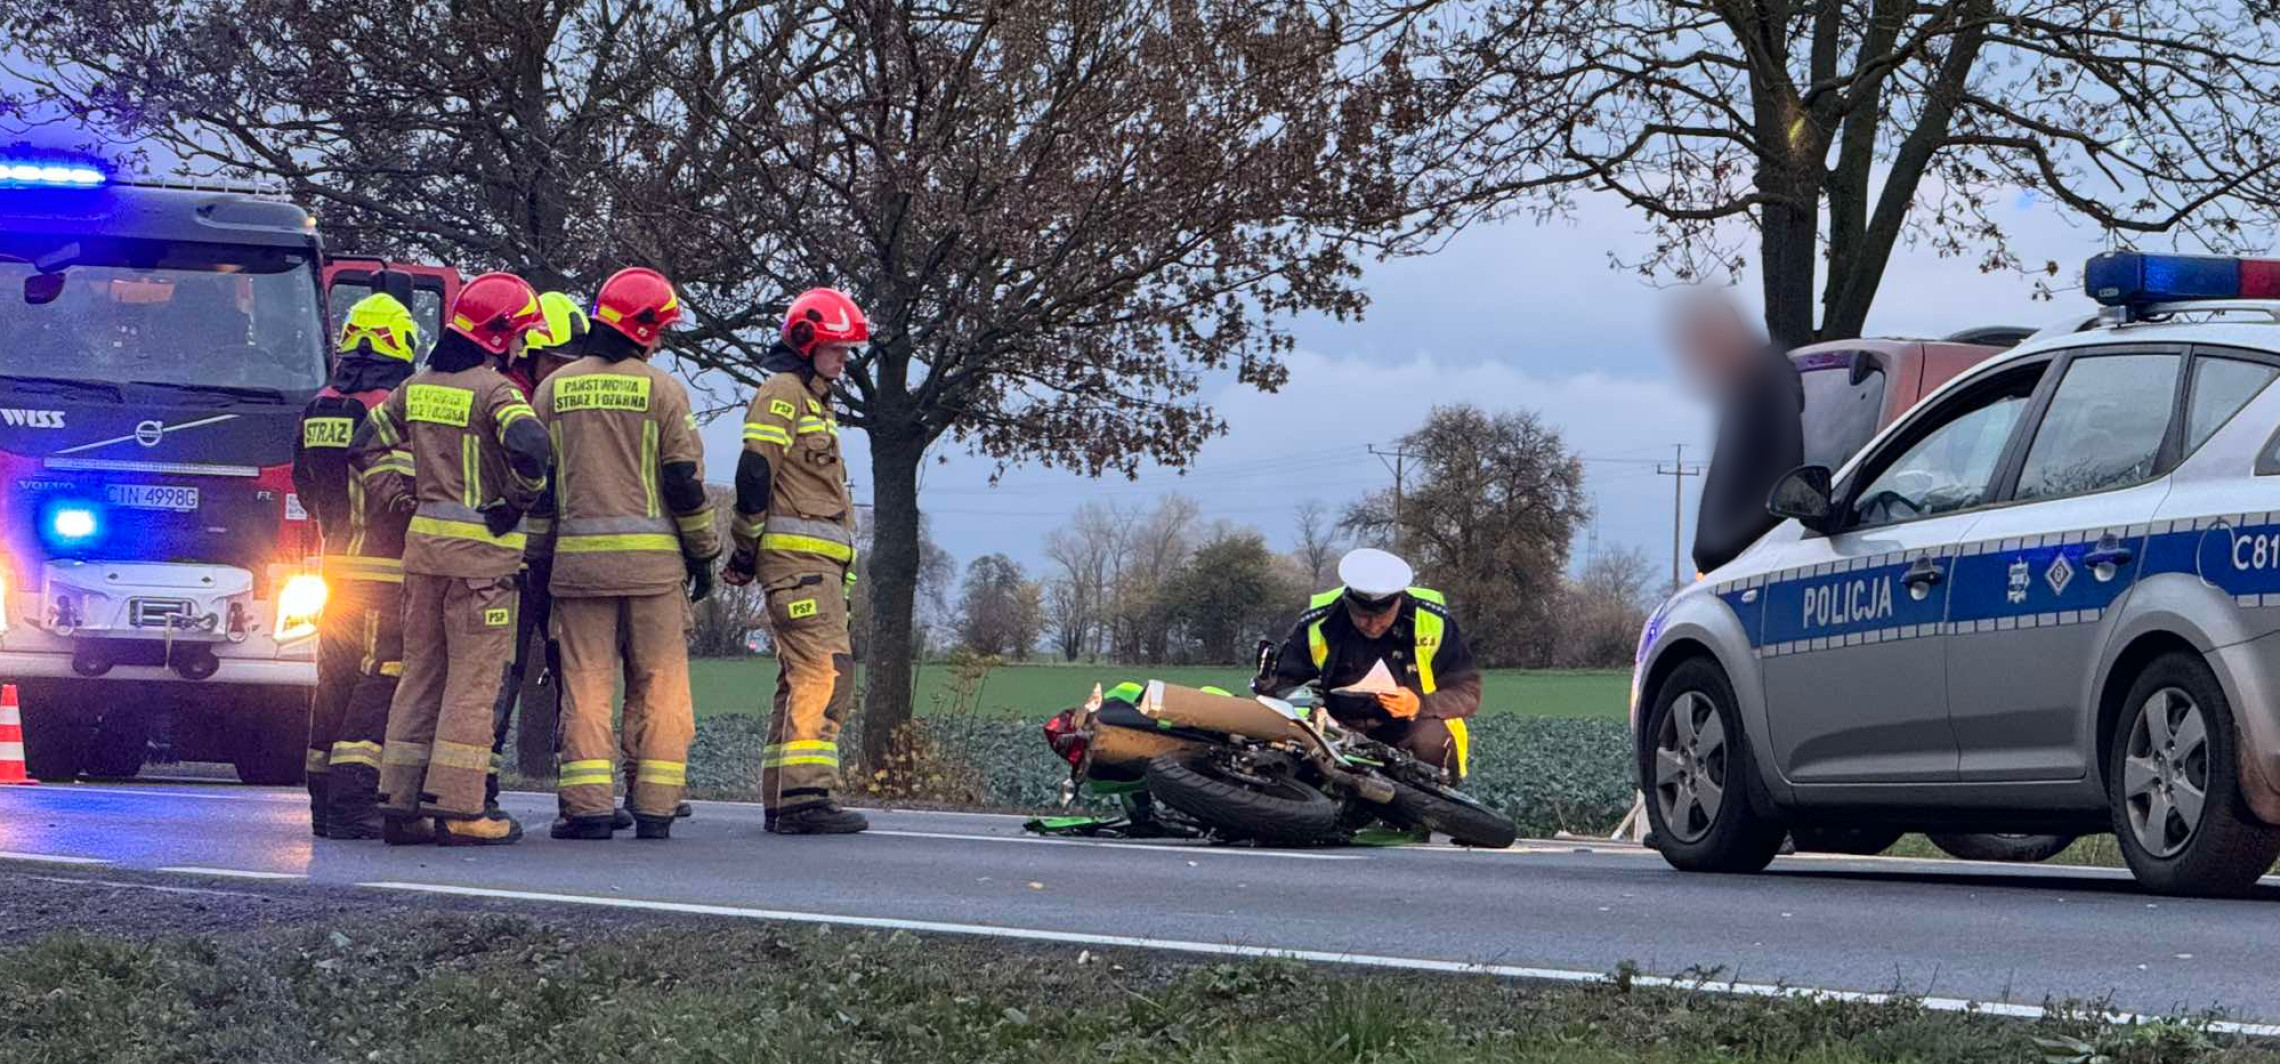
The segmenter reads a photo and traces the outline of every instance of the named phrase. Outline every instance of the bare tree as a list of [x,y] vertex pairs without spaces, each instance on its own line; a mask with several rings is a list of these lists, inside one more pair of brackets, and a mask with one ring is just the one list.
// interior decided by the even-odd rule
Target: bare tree
[[1597,553],[1577,576],[1563,587],[1555,643],[1555,663],[1565,667],[1611,668],[1630,665],[1649,606],[1650,590],[1661,582],[1645,553],[1635,546]]
[[1118,549],[1122,538],[1121,518],[1109,505],[1093,500],[1082,505],[1067,524],[1047,534],[1044,555],[1059,571],[1050,581],[1048,601],[1056,642],[1065,660],[1076,660],[1080,655],[1097,651],[1101,627],[1105,624],[1107,603],[1117,564]]
[[1153,512],[1127,525],[1119,578],[1114,588],[1111,608],[1115,630],[1114,654],[1119,661],[1158,663],[1168,660],[1174,622],[1162,593],[1166,584],[1189,555],[1201,531],[1200,507],[1193,499],[1177,494],[1162,497]]
[[817,283],[849,288],[872,315],[873,340],[843,382],[849,423],[869,432],[877,526],[867,582],[875,619],[860,745],[875,760],[910,716],[915,602],[921,567],[917,470],[944,439],[1006,463],[1036,461],[1095,474],[1182,465],[1222,424],[1197,395],[1207,371],[1270,390],[1284,380],[1289,319],[1304,312],[1350,317],[1363,311],[1353,240],[1401,216],[1405,193],[1381,139],[1414,82],[1354,50],[1342,0],[1133,4],[1115,0],[827,0],[823,3],[622,4],[613,0],[144,0],[0,0],[15,72],[67,113],[217,168],[281,176],[357,247],[421,249],[470,267],[522,267],[543,282],[588,281],[625,260],[657,265],[681,282],[697,328],[680,339],[680,356],[749,384],[786,299]]
[[1294,510],[1294,526],[1297,538],[1296,559],[1312,589],[1319,590],[1332,586],[1335,566],[1336,540],[1336,527],[1325,504],[1319,499],[1307,499]]
[[959,606],[959,633],[963,645],[978,655],[1026,658],[1042,627],[1040,593],[1037,585],[1028,578],[1022,566],[1003,554],[990,554],[976,559],[969,565]]
[[2056,275],[2058,263],[2021,260],[1999,211],[2026,194],[2125,237],[2180,231],[2219,248],[2268,244],[2280,152],[2270,117],[2280,100],[2280,35],[2261,5],[2209,0],[1753,0],[1446,0],[1417,4],[1386,0],[1386,15],[1407,28],[1387,48],[1441,94],[1401,152],[1430,211],[1425,230],[1516,211],[1556,217],[1585,192],[1610,192],[1647,217],[1658,239],[1643,261],[1622,263],[1651,277],[1687,281],[1758,269],[1771,335],[1785,344],[1858,336],[1894,249],[1903,240],[1978,259],[1982,267]]
[[1390,492],[1377,492],[1349,508],[1342,523],[1365,541],[1389,539],[1397,526],[1408,558],[1424,581],[1449,595],[1464,622],[1468,642],[1486,665],[1538,667],[1552,660],[1561,581],[1576,528],[1589,515],[1581,461],[1568,450],[1559,433],[1530,411],[1508,411],[1492,415],[1472,406],[1435,407],[1422,427],[1403,438],[1404,447],[1423,456],[1416,477],[1405,490],[1397,522]]

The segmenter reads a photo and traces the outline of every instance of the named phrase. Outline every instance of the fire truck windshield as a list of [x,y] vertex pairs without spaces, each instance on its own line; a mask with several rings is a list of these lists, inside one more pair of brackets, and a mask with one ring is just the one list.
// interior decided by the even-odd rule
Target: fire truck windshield
[[312,390],[323,385],[326,372],[325,321],[311,255],[295,249],[180,242],[0,234],[0,375],[24,375],[119,383],[177,384],[283,392]]

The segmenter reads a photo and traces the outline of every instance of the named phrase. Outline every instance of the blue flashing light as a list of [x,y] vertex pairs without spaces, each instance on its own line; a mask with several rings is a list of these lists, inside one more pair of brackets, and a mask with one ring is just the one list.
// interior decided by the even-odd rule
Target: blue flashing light
[[2084,269],[2085,291],[2098,303],[2109,306],[2139,306],[2150,303],[2215,299],[2280,298],[2280,261],[2231,257],[2113,252],[2090,258]]
[[77,544],[92,539],[98,531],[99,526],[95,513],[90,509],[82,507],[67,507],[57,509],[51,517],[49,526],[54,539],[59,544]]
[[82,162],[61,162],[49,160],[0,160],[0,186],[25,186],[75,188],[94,188],[107,184],[108,176],[98,167]]

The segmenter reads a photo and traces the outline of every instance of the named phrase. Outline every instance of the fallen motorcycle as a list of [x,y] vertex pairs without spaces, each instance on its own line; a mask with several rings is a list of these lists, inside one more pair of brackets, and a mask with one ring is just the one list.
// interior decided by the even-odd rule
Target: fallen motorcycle
[[[1086,703],[1053,717],[1044,725],[1047,741],[1072,767],[1062,792],[1066,804],[1081,795],[1118,798],[1126,812],[1122,822],[1100,825],[1124,836],[1198,836],[1279,846],[1343,844],[1380,825],[1402,832],[1438,832],[1467,847],[1502,848],[1512,844],[1518,832],[1512,821],[1462,792],[1441,768],[1337,725],[1326,712],[1267,697],[1243,698],[1213,689],[1197,689],[1155,681],[1096,690]],[[1036,821],[1041,830],[1083,829],[1091,818]]]

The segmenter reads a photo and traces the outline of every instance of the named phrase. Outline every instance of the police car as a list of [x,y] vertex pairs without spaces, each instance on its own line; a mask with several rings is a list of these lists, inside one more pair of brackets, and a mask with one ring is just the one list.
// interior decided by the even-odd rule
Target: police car
[[1653,614],[1640,640],[1631,714],[1654,843],[1676,868],[1743,873],[1766,867],[1789,830],[2113,833],[2139,882],[2161,893],[2224,895],[2247,891],[2280,855],[2280,387],[2280,261],[2116,253],[2089,261],[2085,287],[2103,308],[2095,318],[2045,330],[1947,382],[1835,470],[1809,465],[1787,475],[1768,503],[1785,521],[1740,557],[1675,595]]

